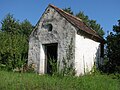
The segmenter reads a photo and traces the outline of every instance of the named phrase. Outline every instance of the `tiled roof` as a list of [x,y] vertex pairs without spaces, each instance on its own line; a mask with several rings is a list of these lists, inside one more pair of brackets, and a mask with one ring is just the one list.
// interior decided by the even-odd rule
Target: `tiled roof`
[[53,8],[62,16],[68,20],[66,21],[70,21],[69,22],[80,30],[81,30],[86,33],[97,39],[99,41],[103,41],[104,39],[100,36],[98,35],[96,31],[95,31],[84,23],[82,20],[66,12],[61,9],[60,9],[55,6],[50,4],[49,6]]

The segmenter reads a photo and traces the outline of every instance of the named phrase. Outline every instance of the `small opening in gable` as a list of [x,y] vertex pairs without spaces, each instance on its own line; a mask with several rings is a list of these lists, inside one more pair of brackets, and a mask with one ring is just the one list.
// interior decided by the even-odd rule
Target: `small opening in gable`
[[48,24],[47,27],[48,27],[48,31],[52,31],[53,27],[52,24]]
[[51,10],[49,9],[46,11],[49,12]]

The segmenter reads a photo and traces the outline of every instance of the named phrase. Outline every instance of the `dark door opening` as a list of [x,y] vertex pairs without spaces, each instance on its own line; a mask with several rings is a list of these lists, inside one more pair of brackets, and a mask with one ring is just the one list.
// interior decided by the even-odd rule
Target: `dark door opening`
[[52,74],[56,69],[57,71],[57,50],[58,44],[56,43],[52,44],[47,44],[45,45],[46,55],[46,73],[48,74]]

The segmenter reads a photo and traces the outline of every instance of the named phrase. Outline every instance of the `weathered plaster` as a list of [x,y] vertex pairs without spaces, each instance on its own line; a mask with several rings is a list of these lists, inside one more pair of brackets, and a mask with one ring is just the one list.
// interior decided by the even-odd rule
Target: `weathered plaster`
[[[37,64],[37,65],[36,66],[36,71],[41,74],[44,74],[45,72],[45,54],[44,45],[47,44],[54,43],[58,43],[58,62],[60,62],[60,68],[62,68],[62,62],[63,58],[64,58],[68,57],[66,56],[67,54],[66,53],[68,52],[68,48],[70,44],[73,46],[72,50],[73,54],[71,55],[73,55],[70,61],[73,62],[74,62],[74,55],[75,57],[74,52],[75,34],[76,30],[75,29],[65,18],[61,17],[59,13],[54,10],[53,8],[49,7],[48,7],[42,17],[36,30],[31,34],[29,44],[29,53],[28,62],[29,64],[33,63]],[[49,32],[47,27],[43,27],[48,24],[50,23],[51,25],[52,23],[53,29],[51,32]],[[37,37],[37,41],[36,38],[33,37]],[[72,44],[71,42],[72,39]],[[37,34],[34,34],[35,33]],[[38,64],[37,63],[40,63]]]

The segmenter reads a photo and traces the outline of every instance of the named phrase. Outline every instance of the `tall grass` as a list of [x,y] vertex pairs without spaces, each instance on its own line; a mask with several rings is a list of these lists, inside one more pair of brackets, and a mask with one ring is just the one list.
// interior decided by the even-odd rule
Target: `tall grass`
[[31,73],[17,73],[2,71],[0,71],[0,90],[120,90],[120,80],[115,78],[113,79],[112,77],[114,76],[102,75],[94,75],[93,77],[93,75],[77,77],[58,77],[54,76],[42,75],[41,76],[37,74]]

